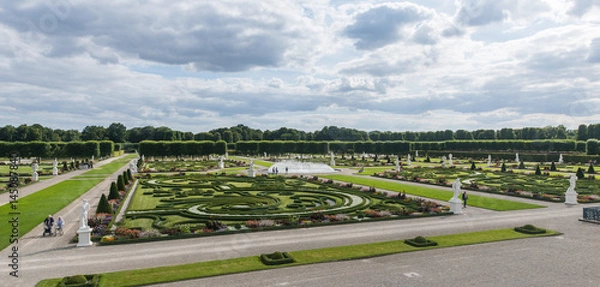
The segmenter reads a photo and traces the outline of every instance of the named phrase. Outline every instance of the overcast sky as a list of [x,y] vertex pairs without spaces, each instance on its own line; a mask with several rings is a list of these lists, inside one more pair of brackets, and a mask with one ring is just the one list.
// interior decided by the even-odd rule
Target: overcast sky
[[39,0],[35,1],[1,1],[0,13],[0,126],[38,123],[53,128],[82,130],[87,125],[106,126],[118,121],[129,128],[149,125],[170,127],[176,130],[198,132],[241,124],[263,130],[287,127],[310,132],[332,125],[369,131],[422,131],[514,127],[536,127],[564,125],[575,130],[579,124],[600,123],[600,0],[510,0],[346,1],[336,0],[270,1],[230,0],[208,1],[135,1]]

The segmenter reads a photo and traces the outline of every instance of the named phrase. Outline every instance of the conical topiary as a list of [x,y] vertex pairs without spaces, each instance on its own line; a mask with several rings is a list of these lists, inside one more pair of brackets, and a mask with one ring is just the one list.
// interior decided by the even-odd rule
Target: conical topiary
[[121,198],[120,197],[117,187],[116,183],[114,181],[111,183],[110,190],[108,197],[108,200],[117,199]]
[[518,167],[520,169],[525,169],[525,166],[523,161],[521,161]]
[[552,162],[550,167],[550,171],[556,171],[557,170],[556,166],[554,162]]
[[576,173],[577,178],[580,179],[584,179],[585,177],[584,173],[582,168],[578,168],[577,172]]
[[471,165],[471,169],[470,167],[471,170],[476,170],[476,166],[474,160]]
[[124,180],[122,175],[119,175],[117,179],[117,187],[119,191],[125,191],[125,185]]
[[590,163],[587,173],[590,174],[594,174],[595,172],[595,171],[594,167],[592,163]]
[[504,162],[503,161],[501,168],[501,172],[506,172],[506,166]]
[[127,169],[127,173],[129,181],[133,181],[134,180],[130,169]]
[[112,207],[108,201],[107,196],[106,198],[105,194],[102,194],[96,210],[96,214],[103,213],[113,214],[113,210]]
[[538,165],[536,166],[535,175],[540,175],[542,174],[540,168],[540,166]]

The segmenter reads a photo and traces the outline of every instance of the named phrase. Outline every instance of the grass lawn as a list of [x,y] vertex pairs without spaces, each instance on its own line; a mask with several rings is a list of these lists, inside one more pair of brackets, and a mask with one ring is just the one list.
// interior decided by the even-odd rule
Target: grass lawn
[[[67,180],[54,185],[22,198],[18,199],[17,211],[21,214],[13,215],[8,213],[13,211],[10,203],[0,206],[0,221],[4,223],[8,222],[13,216],[17,216],[19,223],[19,238],[43,222],[44,219],[50,214],[54,214],[65,207],[104,179],[90,179],[88,180]],[[9,239],[12,233],[10,224],[2,224],[0,227],[0,251],[10,245]]]
[[[99,178],[93,178],[94,174],[98,174],[97,170],[93,169],[83,174],[77,179],[66,180],[24,197],[18,198],[17,209],[13,211],[11,203],[0,206],[0,222],[6,223],[10,221],[12,217],[17,216],[19,221],[18,232],[19,237],[27,233],[40,224],[50,214],[54,215],[76,199],[99,183],[103,181],[106,176]],[[99,168],[102,172],[108,175],[113,173],[123,166],[127,162],[137,155],[130,155],[105,165]],[[0,227],[0,251],[11,244],[9,240],[12,234],[12,226],[3,223]],[[15,215],[9,213],[15,211],[20,213]]]
[[[376,188],[399,192],[405,191],[407,194],[445,201],[448,201],[453,195],[452,191],[448,191],[422,186],[418,186],[400,183],[385,181],[371,178],[343,175],[335,175],[327,174],[320,177],[341,181],[348,182],[365,186],[372,186]],[[468,205],[481,208],[499,211],[516,210],[538,208],[543,208],[544,206],[532,204],[480,196],[469,194]]]
[[107,174],[111,174],[136,157],[137,157],[137,154],[128,154],[121,158],[113,161],[109,163],[102,165],[101,167],[95,168],[83,174],[86,175]]
[[[135,286],[177,281],[230,274],[301,265],[366,258],[415,251],[500,241],[560,234],[554,231],[549,231],[545,234],[539,235],[529,235],[516,232],[512,229],[499,229],[486,231],[428,237],[428,239],[438,242],[438,246],[418,248],[406,244],[401,240],[346,246],[290,252],[291,256],[295,259],[295,263],[276,266],[268,266],[261,263],[258,254],[254,256],[205,262],[163,267],[105,273],[101,275],[100,286]],[[54,287],[61,279],[49,279],[38,282],[37,287]]]

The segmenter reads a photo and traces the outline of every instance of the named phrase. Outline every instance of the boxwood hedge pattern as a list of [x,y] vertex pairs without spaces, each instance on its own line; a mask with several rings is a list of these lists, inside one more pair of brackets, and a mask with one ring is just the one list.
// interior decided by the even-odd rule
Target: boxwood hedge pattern
[[337,215],[344,215],[342,220],[349,218],[380,217],[396,216],[401,217],[445,213],[448,209],[432,202],[410,198],[401,198],[395,195],[376,193],[371,190],[362,190],[358,187],[341,185],[315,178],[273,176],[250,178],[243,176],[198,174],[178,175],[165,175],[153,174],[148,178],[142,179],[136,195],[126,214],[128,226],[135,227],[137,219],[152,219],[152,227],[159,230],[187,225],[203,226],[209,222],[217,221],[226,222],[230,225],[245,224],[249,221],[258,221],[271,220],[275,222],[285,221],[296,224],[304,220],[309,220],[333,218]]
[[[517,196],[552,201],[564,201],[563,195],[569,186],[568,173],[559,174],[551,176],[549,174],[541,175],[534,175],[532,170],[528,174],[505,172],[505,173],[488,170],[471,170],[468,168],[440,168],[416,167],[414,168],[405,168],[400,172],[391,171],[375,174],[375,176],[437,185],[450,186],[456,178],[460,178],[463,184],[461,188],[487,192],[502,193],[508,195]],[[600,201],[600,193],[598,188],[600,184],[597,180],[590,180],[586,179],[577,181],[577,191],[579,194],[578,202],[595,202]]]

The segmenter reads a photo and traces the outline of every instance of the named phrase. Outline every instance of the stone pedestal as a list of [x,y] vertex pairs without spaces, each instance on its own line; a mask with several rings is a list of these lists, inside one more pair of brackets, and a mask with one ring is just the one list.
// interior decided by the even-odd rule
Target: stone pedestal
[[565,204],[578,204],[577,199],[578,193],[573,190],[570,190],[565,193]]
[[218,163],[218,167],[219,169],[223,169],[224,167],[224,162],[223,161],[219,161]]
[[54,177],[55,176],[58,175],[58,168],[57,167],[53,167],[52,173]]
[[255,172],[253,168],[249,168],[248,171],[248,177],[254,178],[255,176]]
[[85,226],[87,227],[82,227],[78,229],[77,234],[78,232],[78,242],[77,247],[82,247],[94,245],[93,244],[91,240],[91,235],[92,228]]
[[457,198],[451,198],[449,202],[450,207],[450,211],[454,213],[455,214],[462,214],[462,206],[463,204],[461,200]]
[[33,172],[32,177],[32,181],[34,181],[34,182],[39,180],[39,176],[37,172]]

